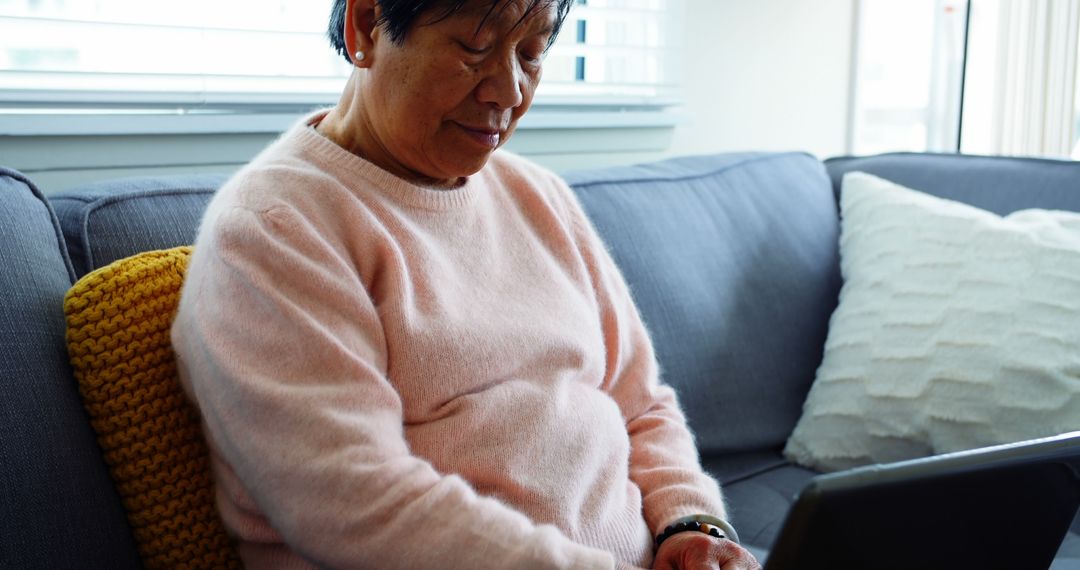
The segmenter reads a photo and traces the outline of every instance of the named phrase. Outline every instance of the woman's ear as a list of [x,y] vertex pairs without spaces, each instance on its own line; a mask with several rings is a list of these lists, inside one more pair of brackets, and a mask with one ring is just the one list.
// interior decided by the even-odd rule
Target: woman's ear
[[378,5],[377,0],[347,0],[346,7],[343,38],[353,64],[358,67],[368,67],[371,62],[376,26],[381,9]]

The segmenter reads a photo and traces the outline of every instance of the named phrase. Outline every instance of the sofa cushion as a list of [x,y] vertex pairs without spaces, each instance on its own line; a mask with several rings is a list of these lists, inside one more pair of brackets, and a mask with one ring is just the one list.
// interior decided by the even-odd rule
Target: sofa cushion
[[1080,570],[1080,513],[1079,511],[1069,531],[1066,535],[1058,551],[1057,556],[1053,564],[1051,565],[1050,570]]
[[575,173],[566,176],[626,279],[652,337],[665,380],[677,390],[702,454],[779,448],[795,424],[822,353],[829,315],[835,306],[840,282],[837,251],[838,221],[836,204],[823,165],[810,155],[798,153],[739,153],[674,159],[654,164]]
[[0,568],[136,568],[138,563],[130,531],[91,430],[67,362],[64,333],[63,297],[74,279],[56,219],[44,196],[21,174],[0,167],[0,334],[0,388],[4,394],[0,408]]
[[68,346],[71,360],[87,410],[124,505],[146,568],[239,568],[239,558],[216,509],[209,454],[195,407],[187,399],[180,384],[169,336],[191,250],[186,246],[168,250],[147,252],[115,262],[80,279],[66,296],[64,306],[68,327]]
[[[810,470],[789,464],[780,454],[778,450],[767,452],[751,452],[706,458],[702,465],[721,482],[729,517],[739,534],[742,543],[763,550],[771,548],[797,495],[816,473]],[[742,465],[742,472],[732,472],[731,465]]]
[[129,178],[93,183],[50,196],[50,200],[57,212],[77,277],[115,261],[145,251],[164,249],[193,243],[201,217],[214,192],[226,179],[226,175],[172,175],[166,176]]
[[821,470],[844,469],[869,463],[882,463],[1048,436],[1080,429],[1080,371],[1075,348],[1080,345],[1080,232],[1080,212],[1025,210],[1003,217],[959,202],[933,197],[864,173],[850,173],[845,177],[842,200],[841,262],[844,279],[839,306],[832,317],[824,359],[786,452],[794,461]]
[[1009,157],[993,157],[924,153],[892,153],[866,157],[838,157],[825,161],[835,191],[838,196],[844,174],[855,171],[863,171],[911,188],[940,197],[963,202],[1000,215],[1006,215],[1016,210],[1034,208],[1057,210],[1080,211],[1080,161]]

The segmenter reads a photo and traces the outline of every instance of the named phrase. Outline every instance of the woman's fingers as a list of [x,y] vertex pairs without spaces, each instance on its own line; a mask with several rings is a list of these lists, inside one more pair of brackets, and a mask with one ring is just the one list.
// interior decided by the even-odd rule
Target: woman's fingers
[[666,539],[657,553],[653,568],[657,570],[761,570],[761,566],[750,552],[730,540],[716,538],[699,532],[683,532]]

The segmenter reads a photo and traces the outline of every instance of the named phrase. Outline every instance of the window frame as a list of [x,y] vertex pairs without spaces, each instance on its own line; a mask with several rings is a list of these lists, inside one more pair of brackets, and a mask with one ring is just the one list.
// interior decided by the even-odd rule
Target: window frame
[[[302,116],[316,109],[334,106],[340,95],[340,87],[317,93],[257,93],[178,90],[174,91],[138,91],[26,89],[0,87],[0,136],[24,136],[273,133],[286,129]],[[673,127],[684,120],[678,109],[682,102],[678,85],[657,84],[661,96],[566,94],[566,88],[554,96],[545,94],[542,86],[529,113],[524,116],[518,129],[551,129]],[[571,57],[591,47],[580,43],[584,40],[582,19],[574,17],[576,11],[598,9],[579,5],[572,10],[560,39]],[[677,37],[676,26],[682,15],[681,0],[665,0],[664,9],[672,11],[666,25],[669,40]],[[0,70],[0,83],[25,84],[29,75],[46,76],[49,72],[27,72]],[[600,10],[640,11],[632,8],[601,7]],[[667,45],[662,53],[671,58],[677,53]],[[345,77],[323,78],[344,85]],[[55,77],[72,76],[76,73],[58,72]],[[101,73],[102,77],[124,74]],[[171,75],[163,75],[160,80],[168,81]],[[308,84],[319,79],[305,78]]]

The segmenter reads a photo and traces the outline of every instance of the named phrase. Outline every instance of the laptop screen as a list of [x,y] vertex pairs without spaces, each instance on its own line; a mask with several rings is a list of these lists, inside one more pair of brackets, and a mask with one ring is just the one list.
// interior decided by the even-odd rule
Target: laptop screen
[[799,495],[768,558],[766,570],[871,568],[876,569],[993,568],[1048,569],[1080,506],[1080,432],[1061,436],[886,465],[865,467],[814,478]]

